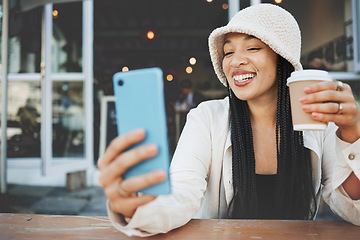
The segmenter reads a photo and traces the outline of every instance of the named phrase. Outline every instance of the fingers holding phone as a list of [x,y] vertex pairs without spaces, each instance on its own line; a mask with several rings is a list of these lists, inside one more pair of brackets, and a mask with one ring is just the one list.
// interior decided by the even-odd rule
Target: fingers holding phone
[[147,203],[155,199],[157,196],[145,195],[140,195],[140,196],[135,193],[136,191],[127,190],[124,186],[125,182],[131,181],[131,178],[123,181],[120,177],[117,181],[113,182],[109,187],[104,187],[104,191],[109,201],[109,205],[112,211],[122,214],[125,217],[132,217],[138,207]]
[[142,130],[137,130],[125,134],[118,137],[114,139],[106,150],[103,156],[99,159],[98,164],[99,168],[101,171],[100,179],[102,186],[106,187],[115,180],[120,177],[124,178],[123,176],[125,172],[135,165],[145,160],[157,155],[157,147],[152,144],[142,145],[138,147],[125,151],[127,149],[132,146],[132,145],[142,141],[145,137],[145,132]]
[[128,148],[135,144],[140,142],[145,139],[146,134],[144,129],[138,129],[131,131],[120,136],[112,140],[109,145],[106,149],[104,154],[98,159],[98,164],[97,162],[98,167],[100,170],[111,163],[118,155]]
[[141,175],[140,175],[123,180],[123,174],[130,168],[141,162],[153,157],[157,154],[158,150],[155,144],[142,145],[138,147],[125,151],[124,150],[137,143],[142,141],[145,137],[145,132],[142,130],[136,130],[115,138],[107,149],[103,156],[99,159],[98,164],[101,173],[99,179],[101,185],[103,186],[105,194],[109,200],[110,206],[113,211],[120,213],[127,217],[131,217],[135,211],[137,207],[147,203],[155,199],[155,196],[147,195],[141,195],[135,194],[140,190],[161,182],[165,180],[167,176],[166,172],[162,170],[157,170]]

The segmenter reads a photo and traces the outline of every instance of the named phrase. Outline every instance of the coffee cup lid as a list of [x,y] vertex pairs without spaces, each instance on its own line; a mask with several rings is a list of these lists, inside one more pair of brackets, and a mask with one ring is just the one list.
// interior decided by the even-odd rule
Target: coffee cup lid
[[305,70],[301,70],[292,72],[290,77],[287,80],[287,85],[288,85],[293,82],[298,81],[316,80],[325,81],[333,81],[333,79],[327,71],[314,69],[307,69]]

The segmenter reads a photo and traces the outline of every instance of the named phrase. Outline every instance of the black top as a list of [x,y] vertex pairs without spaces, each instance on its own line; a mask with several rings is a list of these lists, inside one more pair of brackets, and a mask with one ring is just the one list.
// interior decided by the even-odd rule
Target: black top
[[258,199],[258,219],[273,219],[275,214],[273,213],[274,209],[275,183],[276,185],[276,174],[270,175],[266,175],[256,174],[257,197]]

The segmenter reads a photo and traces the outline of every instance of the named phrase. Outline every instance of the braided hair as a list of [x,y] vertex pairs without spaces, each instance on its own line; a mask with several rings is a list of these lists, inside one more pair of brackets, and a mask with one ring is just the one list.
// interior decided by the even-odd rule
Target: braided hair
[[[316,207],[315,196],[312,183],[312,173],[310,151],[304,147],[302,132],[293,130],[290,103],[289,91],[286,85],[286,80],[294,69],[292,65],[286,60],[278,55],[277,75],[278,73],[278,94],[276,120],[276,135],[277,157],[277,173],[275,183],[273,219],[309,219],[313,218],[316,212]],[[230,112],[232,151],[232,167],[234,196],[228,209],[230,218],[258,218],[258,211],[257,206],[258,202],[257,195],[255,167],[255,159],[252,130],[250,118],[250,111],[247,102],[239,99],[233,93],[228,84],[228,88]]]

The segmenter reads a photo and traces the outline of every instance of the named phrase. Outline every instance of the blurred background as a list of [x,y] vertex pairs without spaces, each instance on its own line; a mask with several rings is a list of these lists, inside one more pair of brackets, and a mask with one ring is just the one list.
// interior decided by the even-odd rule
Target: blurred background
[[170,152],[173,152],[180,134],[188,111],[204,100],[222,98],[226,95],[226,89],[219,82],[213,70],[209,55],[207,39],[212,30],[227,23],[229,19],[236,11],[260,2],[277,4],[292,13],[299,23],[302,33],[302,46],[301,61],[305,68],[323,69],[331,72],[334,77],[350,84],[358,100],[360,99],[360,52],[359,47],[360,39],[359,0],[271,0],[267,1],[253,0],[97,0],[38,0],[8,0],[8,11],[4,11],[4,1],[0,1],[0,20],[8,19],[8,29],[1,28],[1,34],[7,33],[9,39],[2,38],[2,45],[7,44],[7,66],[2,65],[2,79],[7,78],[7,92],[2,91],[0,115],[6,116],[6,124],[1,124],[2,143],[1,186],[4,194],[8,183],[11,189],[17,186],[41,186],[64,187],[70,190],[98,186],[96,161],[116,133],[112,77],[115,72],[152,67],[159,67],[163,70]]

